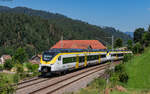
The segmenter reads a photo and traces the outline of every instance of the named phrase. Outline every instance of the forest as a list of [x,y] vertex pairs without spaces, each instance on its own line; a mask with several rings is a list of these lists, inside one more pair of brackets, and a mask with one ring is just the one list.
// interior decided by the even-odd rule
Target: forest
[[60,40],[62,35],[65,40],[79,40],[77,39],[84,40],[98,40],[104,44],[107,45],[111,45],[111,39],[105,37],[110,37],[114,34],[115,39],[120,38],[123,40],[124,46],[127,42],[127,40],[132,39],[131,37],[119,31],[112,27],[103,27],[89,24],[89,23],[74,19],[72,19],[63,15],[57,13],[53,13],[39,10],[34,10],[29,8],[21,7],[12,8],[1,6],[0,7],[0,55],[4,54],[8,54],[13,55],[13,54],[18,47],[20,47],[24,48],[27,53],[29,58],[34,55],[51,48],[52,44],[53,45]]

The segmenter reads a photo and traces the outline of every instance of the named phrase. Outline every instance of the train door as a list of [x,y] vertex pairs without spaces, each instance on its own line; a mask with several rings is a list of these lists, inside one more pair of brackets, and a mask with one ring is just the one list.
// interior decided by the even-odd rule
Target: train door
[[101,63],[101,55],[99,53],[99,57],[98,62]]
[[87,55],[85,53],[85,60],[84,65],[86,68],[87,64]]
[[85,63],[85,56],[79,56],[79,67],[83,67]]
[[76,69],[79,68],[79,56],[77,54],[76,59],[76,66],[75,67]]
[[58,60],[56,64],[56,66],[57,70],[61,70],[62,68],[62,62],[63,64],[62,60],[63,62],[61,54],[58,58]]

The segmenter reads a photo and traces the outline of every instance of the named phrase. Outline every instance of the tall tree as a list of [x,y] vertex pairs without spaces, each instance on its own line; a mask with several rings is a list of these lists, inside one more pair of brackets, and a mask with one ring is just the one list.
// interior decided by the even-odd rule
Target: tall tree
[[150,26],[149,24],[148,31],[149,33],[150,31]]
[[128,50],[132,50],[133,45],[132,40],[128,40],[127,45]]
[[23,63],[28,60],[28,58],[27,54],[23,48],[18,48],[13,57],[13,60],[16,62]]
[[145,30],[144,28],[139,28],[135,30],[134,35],[134,42],[136,43],[137,42],[141,42],[143,34],[144,34]]
[[123,42],[121,38],[118,38],[117,40],[116,38],[115,45],[116,48],[121,47],[123,46]]
[[142,45],[138,42],[134,45],[133,49],[133,53],[137,54],[138,53],[142,53],[144,49],[143,49]]
[[142,42],[144,46],[149,46],[150,42],[150,32],[145,32],[142,37]]

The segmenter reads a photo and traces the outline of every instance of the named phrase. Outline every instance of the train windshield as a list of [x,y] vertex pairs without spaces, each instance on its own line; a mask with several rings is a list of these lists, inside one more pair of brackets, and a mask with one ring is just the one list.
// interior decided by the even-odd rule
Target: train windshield
[[43,61],[48,61],[52,60],[55,55],[55,53],[53,52],[49,52],[51,53],[44,53],[43,56]]

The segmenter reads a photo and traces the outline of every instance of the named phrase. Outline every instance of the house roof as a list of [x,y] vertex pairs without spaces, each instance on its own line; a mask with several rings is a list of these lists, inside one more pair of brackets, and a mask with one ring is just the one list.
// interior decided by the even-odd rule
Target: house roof
[[60,40],[60,41],[55,44],[55,45],[50,48],[53,49],[51,48],[56,48],[71,49],[88,49],[90,47],[92,49],[106,49],[106,47],[101,43],[97,40]]
[[11,59],[11,56],[9,55],[2,55],[1,57],[6,60],[7,59]]
[[40,54],[38,54],[33,56],[32,55],[31,60],[34,60],[36,58],[41,58],[43,56]]

